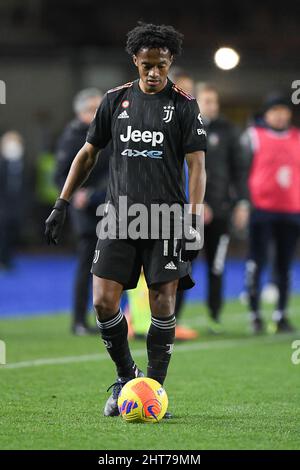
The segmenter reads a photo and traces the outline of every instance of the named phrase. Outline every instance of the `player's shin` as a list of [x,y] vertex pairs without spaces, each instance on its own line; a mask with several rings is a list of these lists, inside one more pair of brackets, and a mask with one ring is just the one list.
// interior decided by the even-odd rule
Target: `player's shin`
[[130,377],[134,378],[136,375],[136,366],[130,353],[128,341],[128,327],[126,319],[120,309],[114,316],[105,321],[100,322],[97,318],[97,324],[99,328],[102,339],[107,350],[110,356],[116,365],[117,373],[119,377]]
[[160,383],[163,384],[167,374],[167,371],[173,349],[175,334],[176,319],[174,313],[173,315],[163,318],[151,317],[151,323],[147,337],[148,367],[147,376],[156,380]]

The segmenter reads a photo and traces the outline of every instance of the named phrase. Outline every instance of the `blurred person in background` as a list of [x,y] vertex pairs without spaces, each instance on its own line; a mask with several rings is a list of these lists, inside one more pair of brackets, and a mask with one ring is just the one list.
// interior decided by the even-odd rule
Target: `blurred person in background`
[[[197,331],[181,323],[179,324],[178,322],[182,315],[183,311],[183,307],[185,296],[185,290],[181,290],[177,291],[176,298],[175,312],[176,320],[177,321],[175,334],[176,340],[183,341],[195,339],[199,336]],[[195,82],[191,76],[184,70],[176,66],[171,73],[171,78],[177,86],[189,94],[193,95],[195,90]],[[188,198],[188,169],[185,161],[184,168],[184,175],[186,184],[185,191]]]
[[24,203],[24,142],[22,136],[17,132],[13,131],[9,131],[2,136],[0,142],[0,270],[11,269],[14,251],[21,228],[21,221],[23,217]]
[[249,257],[246,270],[249,305],[252,326],[254,333],[264,332],[264,325],[260,309],[260,283],[262,270],[266,264],[270,243],[274,243],[274,264],[279,295],[276,309],[273,313],[274,328],[275,332],[291,332],[293,328],[289,321],[287,309],[289,294],[289,273],[299,235],[300,219],[300,131],[291,125],[292,114],[290,101],[282,95],[274,94],[267,98],[264,104],[263,120],[260,124],[249,128],[242,137],[243,145],[249,156],[250,165],[248,185],[252,207],[249,232]]
[[195,91],[195,82],[193,78],[184,70],[178,67],[174,67],[170,75],[170,79],[180,88],[187,93],[191,95],[194,95]]
[[230,239],[229,234],[229,228],[231,221],[236,230],[242,230],[247,226],[249,211],[247,184],[247,160],[241,150],[238,130],[232,123],[220,115],[219,93],[212,84],[202,84],[197,87],[197,99],[208,137],[206,166],[207,178],[207,184],[204,202],[205,208],[205,214],[204,249],[208,267],[208,283],[207,304],[210,320],[210,329],[215,333],[221,332],[220,317],[223,301],[223,290],[222,285],[225,262]]
[[[96,333],[99,331],[94,327],[89,327],[87,319],[88,315],[89,295],[92,277],[90,271],[97,239],[96,226],[100,219],[96,215],[96,207],[105,201],[108,172],[108,165],[109,149],[105,149],[102,153],[92,173],[82,187],[75,192],[71,202],[71,220],[77,242],[78,262],[73,291],[73,299],[72,332],[77,336]],[[75,117],[65,128],[57,146],[57,165],[54,179],[61,190],[69,171],[75,155],[84,144],[89,126],[102,99],[102,94],[97,88],[89,88],[81,91],[74,98],[73,105]]]

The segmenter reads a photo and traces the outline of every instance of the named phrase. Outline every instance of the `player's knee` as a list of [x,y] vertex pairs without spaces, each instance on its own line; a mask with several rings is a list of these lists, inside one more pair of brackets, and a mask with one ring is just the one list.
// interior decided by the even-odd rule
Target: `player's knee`
[[175,309],[176,297],[177,296],[169,294],[165,294],[160,293],[156,297],[152,303],[154,311],[152,313],[156,316],[160,317],[165,317],[169,316],[173,314]]
[[97,292],[94,296],[93,300],[94,308],[97,317],[99,321],[103,321],[108,319],[112,316],[115,315],[118,310],[119,306],[118,300],[113,293],[102,291],[104,292]]

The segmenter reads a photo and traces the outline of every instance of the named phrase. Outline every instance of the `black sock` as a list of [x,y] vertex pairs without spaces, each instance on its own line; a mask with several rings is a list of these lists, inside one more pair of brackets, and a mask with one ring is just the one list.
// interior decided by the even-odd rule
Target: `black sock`
[[120,309],[116,314],[107,321],[101,322],[97,319],[97,323],[105,346],[112,359],[116,365],[118,377],[135,377],[135,373],[136,367],[129,349],[128,338],[128,327],[126,319]]
[[152,316],[151,323],[147,337],[148,365],[147,376],[156,380],[162,385],[166,377],[168,367],[172,353],[175,335],[176,320],[174,314],[166,318],[157,318]]

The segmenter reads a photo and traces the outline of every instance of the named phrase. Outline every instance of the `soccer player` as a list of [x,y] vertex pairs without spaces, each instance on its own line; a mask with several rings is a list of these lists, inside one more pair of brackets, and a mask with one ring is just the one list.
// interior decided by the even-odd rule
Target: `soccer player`
[[194,286],[191,276],[190,263],[199,253],[199,205],[203,200],[205,189],[205,161],[206,139],[197,102],[193,97],[176,87],[168,78],[168,73],[175,56],[180,54],[183,36],[171,26],[139,23],[128,35],[126,49],[138,70],[139,78],[107,92],[88,131],[87,141],[74,160],[60,197],[46,222],[46,235],[49,242],[57,243],[65,217],[69,200],[94,167],[98,153],[112,140],[113,152],[110,159],[110,173],[107,198],[107,207],[115,207],[118,227],[125,221],[119,209],[120,196],[125,197],[129,208],[138,203],[152,210],[153,204],[164,203],[169,207],[176,202],[182,208],[186,202],[183,180],[183,164],[186,157],[189,170],[189,191],[192,216],[183,213],[184,232],[179,240],[156,238],[150,236],[146,239],[129,237],[99,238],[93,263],[93,298],[99,329],[106,348],[117,369],[117,379],[104,409],[104,416],[115,416],[119,414],[117,399],[120,391],[126,382],[141,374],[134,361],[129,348],[127,334],[127,323],[120,309],[120,300],[123,290],[135,288],[142,266],[149,290],[149,300],[151,312],[151,323],[147,338],[148,366],[147,375],[162,384],[165,380],[174,342],[175,324],[174,308],[177,289],[185,289]]

